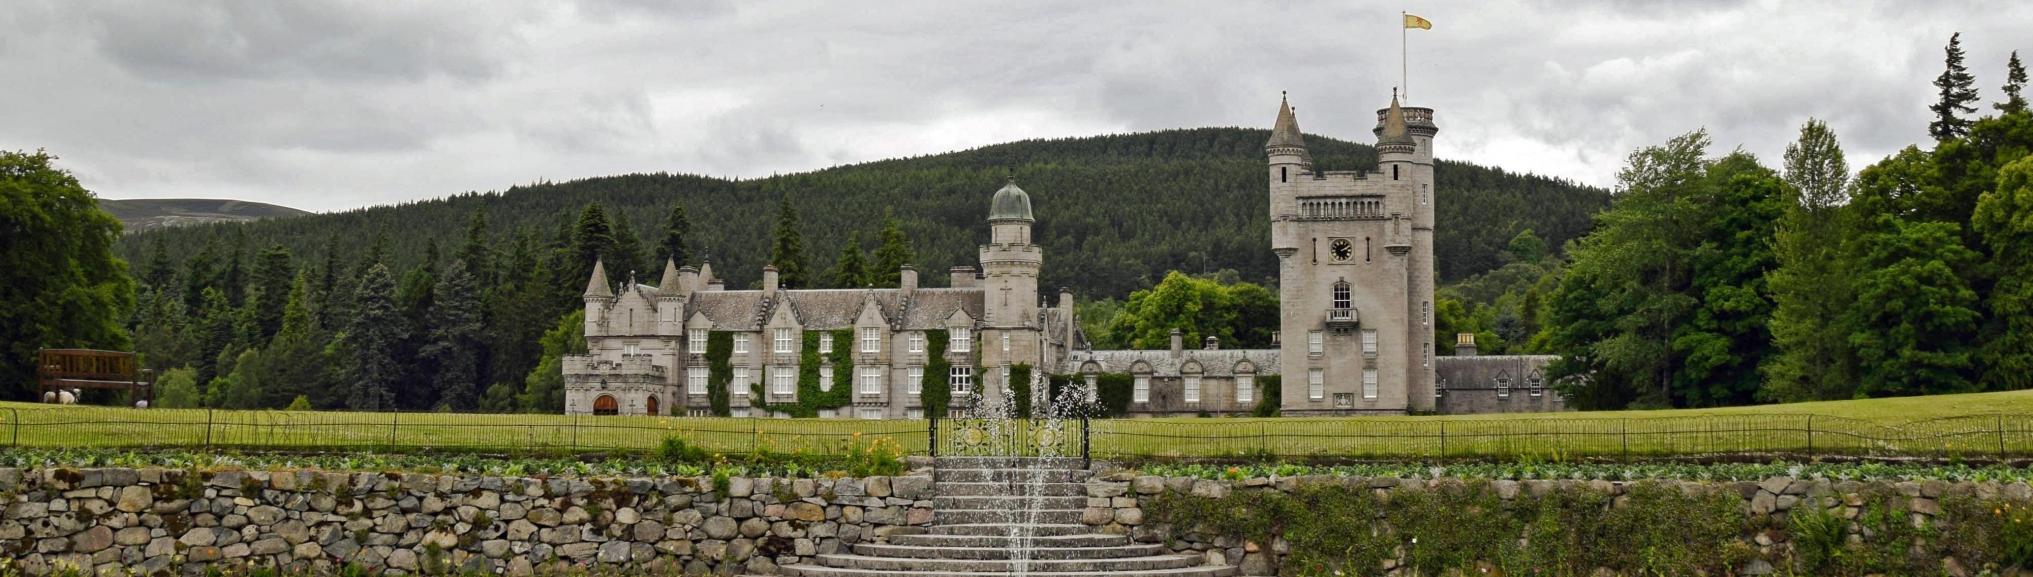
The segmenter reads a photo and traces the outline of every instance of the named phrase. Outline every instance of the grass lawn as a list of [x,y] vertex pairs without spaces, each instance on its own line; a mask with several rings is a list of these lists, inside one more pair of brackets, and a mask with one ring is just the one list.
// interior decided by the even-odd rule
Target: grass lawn
[[[1386,459],[1501,458],[1569,459],[1750,454],[1776,454],[1990,458],[2033,456],[2033,391],[1708,409],[1455,416],[1248,419],[1182,418],[1093,421],[1087,437],[1095,457],[1346,457]],[[913,454],[927,453],[931,439],[924,420],[891,421],[409,413],[234,411],[58,406],[0,402],[0,445],[30,447],[232,447],[270,449],[447,449],[497,452],[648,451],[672,434],[715,452],[838,452],[854,441],[886,440]],[[948,419],[938,436],[942,454],[959,452],[970,437]],[[1060,453],[1077,454],[1077,424],[1061,436]]]

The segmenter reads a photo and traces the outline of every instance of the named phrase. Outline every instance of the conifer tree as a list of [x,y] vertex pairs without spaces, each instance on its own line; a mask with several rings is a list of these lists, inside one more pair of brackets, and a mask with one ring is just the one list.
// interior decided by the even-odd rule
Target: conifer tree
[[280,331],[289,293],[292,289],[295,273],[292,268],[290,251],[279,244],[264,249],[258,256],[250,286],[245,290],[248,296],[246,308],[252,331],[248,336],[247,342],[252,345],[264,345]]
[[476,285],[486,287],[493,285],[494,265],[494,252],[487,238],[487,221],[484,211],[476,209],[469,219],[464,242],[453,258],[458,260]]
[[786,196],[780,203],[771,252],[770,262],[777,269],[781,286],[786,289],[810,288],[807,260],[804,254],[804,245],[798,219],[794,209]]
[[1810,119],[1801,129],[1797,141],[1787,146],[1784,157],[1784,176],[1788,198],[1773,244],[1778,266],[1768,278],[1775,305],[1770,326],[1779,355],[1766,368],[1767,381],[1760,397],[1777,401],[1833,400],[1850,397],[1856,382],[1856,360],[1848,340],[1850,328],[1840,321],[1852,302],[1850,259],[1843,252],[1850,212],[1843,210],[1848,200],[1849,175],[1844,154],[1835,134],[1822,121]]
[[[569,254],[566,268],[567,276],[559,280],[561,289],[567,290],[572,299],[576,299],[589,278],[595,262],[613,256],[616,242],[612,226],[600,203],[590,203],[581,212],[576,224],[571,228]],[[607,268],[612,276],[618,267],[611,266]]]
[[679,266],[687,265],[689,255],[686,244],[686,239],[690,233],[690,224],[684,205],[680,202],[674,202],[663,224],[661,239],[658,244],[653,264],[673,261]]
[[1939,101],[1929,108],[1935,115],[1935,120],[1929,124],[1929,134],[1939,142],[1960,137],[1966,134],[1972,121],[1960,115],[1976,112],[1972,104],[1978,98],[1973,79],[1964,65],[1964,53],[1959,45],[1959,32],[1953,35],[1945,49],[1945,70],[1933,83],[1939,91]]
[[404,368],[397,357],[397,350],[400,345],[402,320],[394,299],[394,282],[386,266],[376,263],[362,274],[356,294],[356,301],[348,335],[353,357],[350,369],[346,406],[352,410],[379,411],[395,409],[394,388],[399,381]]
[[880,243],[875,253],[875,269],[869,272],[868,278],[873,286],[893,288],[899,286],[901,268],[907,264],[912,264],[916,257],[909,240],[897,219],[886,211],[879,239]]
[[661,271],[661,266],[653,268],[645,266],[643,247],[640,239],[627,219],[616,217],[613,222],[615,243],[614,251],[607,261],[610,274],[629,275],[621,278],[632,278],[654,270]]
[[2027,72],[2020,60],[2016,50],[2011,55],[2007,65],[2007,79],[2002,88],[2004,100],[1992,105],[2004,114],[2010,114],[2027,111],[2028,107],[2022,92],[2028,80]]
[[158,237],[153,244],[149,261],[143,274],[142,281],[149,287],[158,292],[173,295],[178,287],[173,286],[177,273],[173,262],[169,256],[164,241]]
[[869,285],[866,256],[862,247],[858,231],[850,231],[847,241],[843,244],[841,254],[836,261],[835,267],[829,276],[829,287],[834,288],[862,288]]
[[456,411],[470,411],[477,408],[480,382],[484,326],[476,287],[462,260],[449,268],[437,286],[435,306],[431,309],[430,338],[422,351],[437,366],[436,382],[439,406]]
[[1992,254],[1997,282],[1988,296],[1988,306],[1999,329],[1984,339],[1982,354],[1989,388],[2013,390],[2033,388],[2033,155],[2013,162],[2000,171],[1997,188],[1981,196],[1971,223]]

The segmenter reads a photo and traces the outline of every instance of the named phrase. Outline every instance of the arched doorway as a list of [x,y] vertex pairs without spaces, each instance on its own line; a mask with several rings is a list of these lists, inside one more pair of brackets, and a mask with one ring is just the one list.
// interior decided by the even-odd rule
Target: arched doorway
[[655,396],[651,396],[647,398],[646,403],[647,415],[654,416],[660,415],[659,399]]
[[601,395],[595,399],[593,413],[596,415],[614,415],[618,414],[618,403],[611,395]]

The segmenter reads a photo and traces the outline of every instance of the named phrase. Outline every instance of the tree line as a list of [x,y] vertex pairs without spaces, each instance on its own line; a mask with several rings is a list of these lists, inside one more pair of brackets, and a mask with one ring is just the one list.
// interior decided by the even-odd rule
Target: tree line
[[2027,73],[2013,52],[1993,115],[1976,117],[1978,94],[1956,35],[1949,42],[1929,127],[1933,148],[1910,146],[1852,175],[1836,135],[1820,120],[1808,120],[1775,168],[1742,151],[1711,157],[1709,136],[1700,130],[1633,152],[1620,172],[1612,206],[1596,217],[1593,232],[1570,243],[1563,258],[1546,258],[1541,240],[1519,236],[1503,254],[1509,263],[1443,290],[1436,321],[1447,331],[1475,332],[1484,351],[1555,353],[1571,401],[1588,408],[1693,407],[2019,389],[2033,384],[2033,231],[2033,119],[2022,93]]

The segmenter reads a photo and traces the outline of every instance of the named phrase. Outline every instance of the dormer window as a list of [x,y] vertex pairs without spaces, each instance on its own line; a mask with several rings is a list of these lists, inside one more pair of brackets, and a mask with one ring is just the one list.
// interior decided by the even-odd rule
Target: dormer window
[[831,354],[833,351],[834,341],[833,332],[822,332],[820,335],[818,352],[822,354]]
[[1494,382],[1497,397],[1502,398],[1509,398],[1511,390],[1511,377],[1506,373],[1500,373],[1495,377]]

